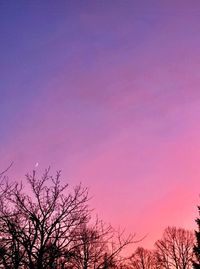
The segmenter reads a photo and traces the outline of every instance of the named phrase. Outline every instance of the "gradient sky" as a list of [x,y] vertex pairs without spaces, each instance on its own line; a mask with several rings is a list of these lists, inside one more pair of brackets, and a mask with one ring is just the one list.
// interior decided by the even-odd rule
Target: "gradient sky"
[[50,165],[53,171],[62,169],[64,180],[73,185],[81,182],[90,189],[91,205],[105,221],[137,234],[137,238],[149,234],[141,244],[151,248],[155,240],[159,239],[163,229],[169,224],[194,229],[194,218],[198,215],[196,206],[199,202],[200,181],[200,0],[138,1],[134,0],[68,1],[13,1],[0,1],[0,152],[1,156],[0,169],[5,168],[10,162],[15,161],[9,176],[22,179],[26,172],[32,170],[37,162],[39,173]]

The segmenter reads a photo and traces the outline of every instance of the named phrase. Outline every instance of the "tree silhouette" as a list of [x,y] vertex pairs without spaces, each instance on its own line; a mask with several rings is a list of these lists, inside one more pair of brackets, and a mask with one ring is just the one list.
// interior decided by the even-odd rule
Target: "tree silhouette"
[[75,269],[86,269],[93,268],[97,269],[110,268],[116,268],[117,264],[119,264],[123,258],[119,254],[124,247],[132,242],[133,236],[124,237],[123,234],[118,231],[115,231],[110,225],[106,225],[98,219],[92,224],[84,224],[79,227],[79,230],[76,230],[74,235],[78,239],[71,248],[70,254],[68,258],[68,263],[72,265],[70,266]]
[[171,227],[167,227],[164,232],[163,235],[162,239],[157,241],[155,244],[156,250],[155,254],[157,259],[157,263],[159,267],[163,267],[168,269],[172,268],[181,269],[186,269],[191,267],[191,264],[193,253],[194,236],[192,232],[184,229],[182,228]]
[[30,195],[25,193],[23,185],[15,183],[10,185],[6,184],[1,186],[0,206],[0,232],[1,260],[6,268],[18,268],[24,264],[27,268],[52,268],[56,266],[58,260],[62,255],[63,249],[69,249],[71,242],[75,240],[73,232],[80,225],[87,222],[89,214],[87,203],[87,189],[82,188],[81,185],[75,187],[73,191],[64,195],[69,185],[60,186],[60,171],[53,177],[49,176],[49,170],[46,171],[41,179],[37,179],[34,171],[32,175],[27,174],[27,180],[31,189]]
[[[193,267],[196,269],[200,269],[200,218],[197,218],[196,221],[198,227],[198,231],[195,231],[196,240],[196,244],[194,246],[193,251],[195,256],[195,260],[193,262]],[[200,212],[200,207],[198,207],[198,211]]]
[[132,237],[124,238],[122,234],[118,234],[117,241],[112,239],[115,233],[111,226],[105,226],[102,222],[98,220],[92,225],[90,224],[91,220],[91,212],[88,206],[88,191],[80,185],[70,190],[68,184],[62,185],[60,181],[61,174],[58,171],[54,177],[49,175],[49,169],[47,169],[41,178],[37,178],[35,170],[32,174],[27,174],[26,178],[28,184],[26,187],[21,183],[9,183],[3,175],[0,187],[0,268],[11,269],[19,269],[23,268],[34,269],[48,269],[52,268],[61,269],[68,269],[73,268],[86,269],[93,268],[100,269],[111,268],[114,261],[124,247],[131,242]]
[[72,247],[71,255],[71,259],[70,261],[73,266],[73,268],[81,269],[85,269],[90,268],[93,266],[98,269],[98,266],[104,262],[104,258],[105,252],[109,251],[108,250],[107,243],[107,237],[109,237],[111,230],[111,226],[105,227],[103,223],[98,220],[97,220],[95,224],[90,226],[86,224],[81,225],[79,229],[80,230],[76,230],[74,235],[78,238],[78,245],[76,241],[73,248]]
[[135,251],[130,258],[130,268],[139,269],[151,269],[156,268],[156,263],[154,255],[154,252],[143,248],[144,247],[138,247]]

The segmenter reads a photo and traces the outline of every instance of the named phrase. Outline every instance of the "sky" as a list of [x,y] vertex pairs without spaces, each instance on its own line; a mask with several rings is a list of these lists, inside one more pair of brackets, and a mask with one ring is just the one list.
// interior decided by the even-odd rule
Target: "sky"
[[154,0],[138,1],[134,0],[68,1],[37,1],[14,0],[0,1],[0,164],[0,170],[4,169],[13,161],[13,165],[8,173],[11,178],[22,179],[27,172],[37,169],[39,174],[50,165],[53,174],[56,170],[62,170],[63,182],[68,182],[73,186],[80,182],[89,189],[92,209],[106,222],[136,234],[136,238],[146,237],[142,242],[143,246],[152,248],[154,243],[161,235],[164,228],[170,224],[188,229],[194,229],[200,190],[200,25],[200,4],[198,0],[167,1]]

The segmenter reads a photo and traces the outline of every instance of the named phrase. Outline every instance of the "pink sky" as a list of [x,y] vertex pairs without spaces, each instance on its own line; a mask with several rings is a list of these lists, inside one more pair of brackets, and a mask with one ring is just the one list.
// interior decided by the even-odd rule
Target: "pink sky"
[[141,3],[134,1],[74,1],[19,3],[11,1],[12,5],[6,2],[2,4],[0,20],[3,29],[2,34],[4,40],[0,54],[3,64],[0,68],[2,76],[0,90],[0,112],[1,132],[0,136],[1,170],[12,161],[15,161],[9,176],[22,179],[27,171],[31,171],[37,162],[39,173],[51,164],[52,172],[62,169],[63,179],[73,185],[81,182],[90,188],[91,206],[99,216],[116,227],[125,227],[128,232],[136,233],[136,237],[148,235],[141,245],[151,247],[168,224],[194,229],[199,200],[200,158],[200,38],[199,34],[200,16],[200,1],[145,1]]

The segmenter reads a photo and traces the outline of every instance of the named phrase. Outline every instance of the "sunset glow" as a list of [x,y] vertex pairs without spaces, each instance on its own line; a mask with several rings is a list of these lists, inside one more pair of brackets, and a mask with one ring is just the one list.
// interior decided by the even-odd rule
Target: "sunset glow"
[[36,169],[40,174],[46,167],[51,166],[52,171],[61,170],[64,181],[73,185],[80,182],[89,189],[91,206],[102,219],[116,227],[125,228],[127,232],[136,233],[137,239],[147,235],[143,242],[143,246],[151,248],[167,225],[181,226],[188,229],[194,229],[200,190],[200,47],[200,2],[195,0],[185,1],[153,1],[59,1],[0,1],[0,30],[1,34],[0,69],[0,117],[1,127],[0,135],[1,171],[13,161],[14,163],[8,174],[9,177],[21,180],[27,172]]

